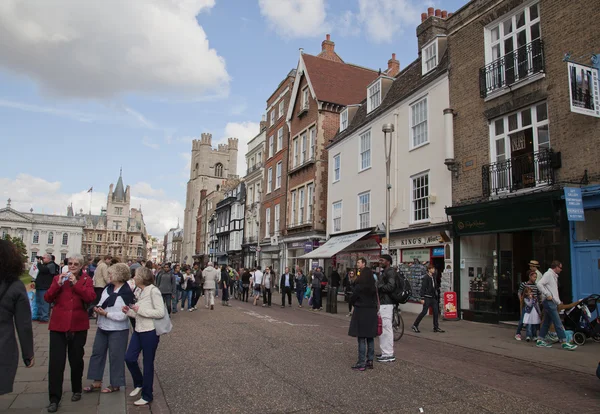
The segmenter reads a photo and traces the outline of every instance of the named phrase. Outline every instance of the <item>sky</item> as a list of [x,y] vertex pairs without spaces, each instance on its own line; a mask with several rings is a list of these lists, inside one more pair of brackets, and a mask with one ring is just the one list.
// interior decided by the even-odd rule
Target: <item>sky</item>
[[299,48],[310,54],[319,54],[326,33],[330,33],[337,53],[347,62],[375,69],[385,69],[392,53],[396,53],[402,69],[417,57],[416,27],[420,22],[420,14],[432,6],[452,13],[464,5],[468,0],[156,0],[134,1],[110,0],[57,0],[42,2],[35,0],[1,0],[0,5],[0,146],[3,156],[0,165],[0,206],[10,197],[13,209],[64,215],[71,202],[75,210],[99,214],[101,206],[105,206],[109,185],[117,182],[121,167],[124,184],[131,186],[132,207],[141,207],[149,233],[159,237],[183,220],[186,186],[190,172],[191,142],[203,133],[212,133],[214,146],[232,136],[240,140],[238,172],[245,171],[245,144],[259,132],[259,122],[266,109],[266,101],[286,74],[298,64]]

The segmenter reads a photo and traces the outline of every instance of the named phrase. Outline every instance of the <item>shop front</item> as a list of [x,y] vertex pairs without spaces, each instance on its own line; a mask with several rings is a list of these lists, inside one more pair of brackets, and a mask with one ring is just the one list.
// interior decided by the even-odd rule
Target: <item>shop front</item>
[[243,267],[251,269],[258,265],[256,258],[256,248],[257,248],[256,244],[248,244],[242,246],[242,257]]
[[569,223],[572,243],[571,249],[573,282],[573,299],[579,299],[584,298],[592,294],[600,294],[600,185],[584,187],[580,189],[583,208],[583,217],[578,218],[581,221],[572,221]]
[[[540,271],[544,274],[553,260],[562,260],[564,269],[570,269],[569,227],[560,190],[448,208],[446,213],[452,217],[454,233],[454,288],[459,299],[459,308],[463,319],[491,323],[519,320],[520,314],[520,305],[517,293],[519,284],[528,279],[529,261],[534,259],[540,263]],[[563,270],[561,274],[561,298],[565,303],[571,299],[571,273]]]
[[261,267],[264,270],[267,266],[273,269],[276,275],[280,275],[282,270],[281,267],[281,260],[282,252],[280,248],[279,244],[272,245],[270,244],[263,244],[259,253],[259,260]]
[[308,275],[310,271],[323,264],[322,261],[316,258],[313,259],[304,257],[305,255],[314,251],[320,247],[325,242],[320,239],[301,239],[299,240],[291,240],[286,243],[286,265],[294,274],[298,268],[303,270],[304,274]]

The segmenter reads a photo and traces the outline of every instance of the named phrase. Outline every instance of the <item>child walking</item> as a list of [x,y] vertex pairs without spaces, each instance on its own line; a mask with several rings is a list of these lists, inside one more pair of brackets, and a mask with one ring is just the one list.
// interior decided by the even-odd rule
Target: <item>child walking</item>
[[530,342],[532,338],[535,338],[539,329],[541,321],[541,312],[539,306],[538,300],[534,295],[533,290],[529,287],[525,287],[523,291],[523,295],[525,308],[525,313],[523,319],[523,324],[527,326],[526,331],[526,341]]

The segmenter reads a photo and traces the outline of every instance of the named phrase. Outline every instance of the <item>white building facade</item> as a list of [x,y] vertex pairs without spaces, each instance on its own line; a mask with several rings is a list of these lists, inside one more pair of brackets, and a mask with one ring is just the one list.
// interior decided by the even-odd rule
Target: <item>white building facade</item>
[[6,208],[0,209],[0,234],[3,239],[7,234],[14,238],[20,238],[24,243],[27,249],[28,261],[34,262],[36,257],[47,253],[55,256],[57,263],[74,254],[81,254],[82,239],[85,222],[83,217],[73,215],[72,207],[69,207],[66,216],[33,213],[33,209],[28,213],[18,212],[11,207],[11,200],[9,199]]
[[[435,64],[423,65],[420,58],[401,71],[395,80],[381,75],[365,91],[366,101],[359,105],[347,107],[340,116],[340,131],[328,149],[329,172],[327,233],[330,240],[338,235],[356,234],[356,240],[333,258],[334,264],[344,269],[355,267],[355,258],[363,256],[375,266],[382,249],[388,247],[395,265],[399,265],[405,273],[416,264],[433,263],[441,274],[447,268],[451,271],[451,248],[445,206],[451,205],[452,173],[444,163],[447,157],[447,142],[452,141],[452,122],[444,112],[449,106],[449,87],[447,71],[447,60],[436,57]],[[384,124],[394,125],[394,132],[388,134],[388,143],[391,138],[390,169],[390,241],[385,241],[386,207],[386,159],[383,128]],[[420,275],[414,274],[413,287],[420,284]],[[435,50],[443,56],[446,48],[441,44]]]

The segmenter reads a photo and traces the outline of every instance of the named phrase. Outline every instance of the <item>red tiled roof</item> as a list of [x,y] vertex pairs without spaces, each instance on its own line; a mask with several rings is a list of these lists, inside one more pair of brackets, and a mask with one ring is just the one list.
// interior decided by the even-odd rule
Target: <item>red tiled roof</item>
[[357,104],[365,99],[367,91],[366,89],[369,84],[378,77],[378,72],[373,70],[367,69],[352,65],[328,60],[307,54],[303,54],[303,59],[314,91],[318,100],[343,105]]

